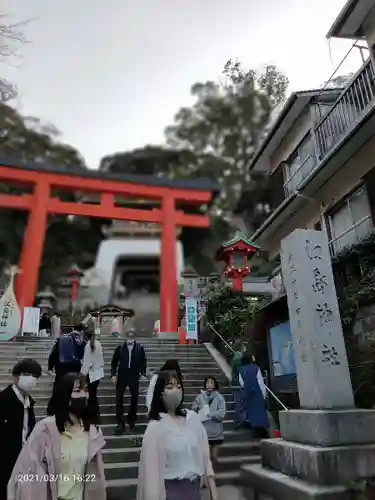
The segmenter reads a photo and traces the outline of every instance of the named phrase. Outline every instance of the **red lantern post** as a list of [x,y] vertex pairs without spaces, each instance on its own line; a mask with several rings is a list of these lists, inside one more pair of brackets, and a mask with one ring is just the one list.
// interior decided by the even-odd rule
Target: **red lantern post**
[[222,261],[225,263],[224,275],[232,279],[233,283],[233,289],[239,291],[243,291],[243,279],[250,273],[249,256],[254,254],[259,250],[259,246],[254,243],[239,232],[230,240],[223,243],[217,252],[216,256],[217,260]]
[[75,302],[78,296],[78,292],[79,288],[80,280],[84,273],[82,272],[78,266],[72,266],[68,272],[67,275],[70,281],[71,285],[71,298],[72,302]]

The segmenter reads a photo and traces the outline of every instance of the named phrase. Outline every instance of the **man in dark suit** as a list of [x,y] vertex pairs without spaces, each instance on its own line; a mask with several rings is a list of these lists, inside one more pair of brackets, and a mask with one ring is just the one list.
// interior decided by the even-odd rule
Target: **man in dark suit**
[[11,372],[15,381],[0,393],[0,440],[2,452],[0,454],[0,500],[6,500],[7,496],[7,485],[17,458],[23,446],[35,425],[34,401],[28,393],[35,388],[37,380],[41,375],[42,371],[39,363],[32,359],[23,359],[16,364]]
[[130,406],[127,418],[128,427],[132,430],[136,422],[139,391],[139,384],[140,376],[146,376],[147,361],[143,346],[135,341],[134,336],[134,330],[131,329],[128,333],[126,341],[117,347],[114,353],[111,365],[111,380],[116,386],[116,415],[118,424],[115,433],[120,436],[125,430],[124,407],[124,394],[127,387],[129,387],[131,397]]

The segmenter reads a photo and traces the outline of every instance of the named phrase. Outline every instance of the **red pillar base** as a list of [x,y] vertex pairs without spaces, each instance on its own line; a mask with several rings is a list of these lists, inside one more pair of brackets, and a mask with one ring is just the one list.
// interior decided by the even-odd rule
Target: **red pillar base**
[[233,289],[237,291],[243,291],[243,279],[241,278],[234,278],[233,281]]

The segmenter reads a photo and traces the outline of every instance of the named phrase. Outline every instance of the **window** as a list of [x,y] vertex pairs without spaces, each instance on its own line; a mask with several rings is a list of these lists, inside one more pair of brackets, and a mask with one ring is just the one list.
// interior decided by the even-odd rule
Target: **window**
[[339,209],[328,216],[328,224],[331,240],[330,244],[332,253],[337,254],[347,247],[357,243],[362,239],[372,232],[373,228],[372,219],[370,213],[370,208],[365,187],[363,186],[346,199]]
[[293,194],[298,188],[301,183],[310,173],[314,168],[316,164],[316,160],[314,144],[310,132],[302,141],[286,162],[284,164],[284,168],[285,182],[284,187],[286,196]]

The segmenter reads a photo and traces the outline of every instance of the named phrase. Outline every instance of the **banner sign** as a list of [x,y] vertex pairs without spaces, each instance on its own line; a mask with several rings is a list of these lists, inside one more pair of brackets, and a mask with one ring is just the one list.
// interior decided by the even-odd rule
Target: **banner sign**
[[197,299],[193,297],[188,297],[185,299],[186,323],[186,339],[191,340],[198,340],[198,323],[197,312],[198,314],[197,307]]
[[9,284],[0,300],[0,340],[10,340],[17,335],[18,335],[21,327],[21,312],[15,297],[14,288],[14,277],[18,270],[12,267],[8,273],[10,276]]
[[38,335],[39,331],[40,309],[39,307],[24,307],[24,311],[22,329],[22,335],[25,333]]

